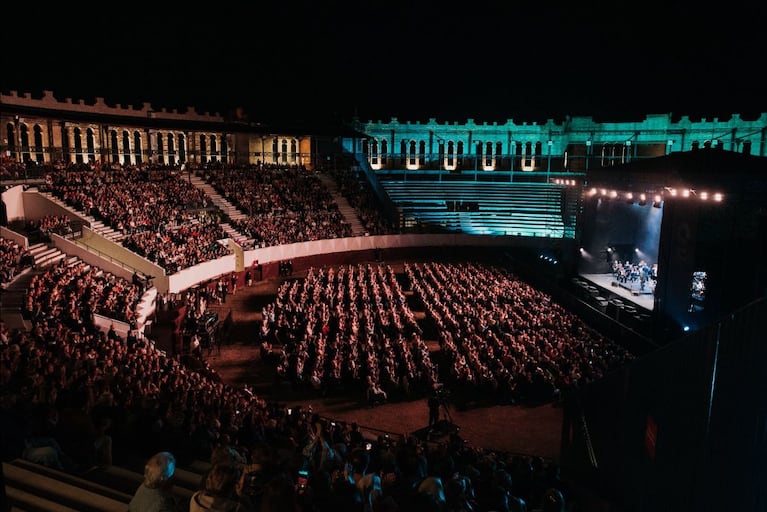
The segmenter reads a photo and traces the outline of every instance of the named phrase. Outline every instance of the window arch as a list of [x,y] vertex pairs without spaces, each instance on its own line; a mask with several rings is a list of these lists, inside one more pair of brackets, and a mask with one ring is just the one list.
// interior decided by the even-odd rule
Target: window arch
[[20,139],[22,155],[22,161],[26,162],[30,161],[30,145],[28,127],[24,124],[19,125],[20,135]]
[[176,161],[176,156],[175,152],[174,139],[172,134],[168,134],[167,138],[168,152],[168,163],[171,165],[175,165]]
[[182,164],[186,162],[186,149],[185,138],[183,134],[179,134],[177,138],[178,138],[178,142],[179,160]]
[[42,129],[40,125],[36,124],[33,129],[34,133],[34,145],[36,156],[35,158],[38,163],[44,162],[43,146],[43,142]]
[[111,149],[112,163],[119,163],[119,147],[117,135],[117,130],[110,130],[110,143]]
[[200,161],[202,163],[207,163],[207,139],[204,134],[200,134],[199,141],[200,139],[200,151],[199,149]]
[[88,162],[95,162],[96,160],[95,135],[94,131],[91,127],[86,130],[86,141],[88,157]]
[[165,164],[164,140],[164,136],[161,132],[157,132],[156,137],[157,151],[157,155],[156,162],[160,164]]
[[76,163],[83,163],[82,133],[80,127],[75,127],[73,132],[74,140],[75,159]]
[[6,128],[6,136],[8,147],[8,151],[12,154],[16,154],[16,131],[12,123],[7,123]]
[[131,161],[130,154],[131,156],[130,143],[130,135],[128,131],[124,130],[122,134],[122,143],[123,165],[130,165]]
[[217,139],[215,135],[211,135],[210,138],[210,145],[211,161],[218,161],[218,143]]

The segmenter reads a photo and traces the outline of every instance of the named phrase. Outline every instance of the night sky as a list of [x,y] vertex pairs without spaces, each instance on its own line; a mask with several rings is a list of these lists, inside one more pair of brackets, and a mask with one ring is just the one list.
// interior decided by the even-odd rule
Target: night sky
[[562,120],[564,116],[590,115],[601,121],[638,120],[651,113],[723,118],[734,112],[749,116],[767,111],[764,75],[767,58],[765,6],[760,1],[744,7],[731,2],[711,6],[641,3],[628,8],[620,2],[569,2],[570,7],[547,7],[545,2],[476,1],[454,4],[450,2],[344,1],[156,3],[91,3],[87,14],[63,1],[42,8],[42,2],[15,2],[3,7],[0,58],[0,89],[30,92],[53,91],[56,96],[90,100],[101,95],[107,102],[184,109],[188,106],[223,114],[240,106],[255,122],[348,120],[357,115],[363,120],[424,120],[493,122]]

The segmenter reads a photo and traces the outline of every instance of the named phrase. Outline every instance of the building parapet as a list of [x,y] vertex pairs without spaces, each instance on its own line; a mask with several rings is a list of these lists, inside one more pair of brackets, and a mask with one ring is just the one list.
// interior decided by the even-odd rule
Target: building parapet
[[180,113],[177,109],[168,110],[164,108],[154,109],[150,102],[145,102],[139,107],[131,105],[124,106],[120,104],[110,105],[101,97],[97,97],[91,104],[82,99],[74,100],[70,98],[58,99],[52,91],[44,90],[41,98],[35,97],[30,93],[19,94],[16,90],[11,90],[8,94],[0,93],[0,105],[64,111],[136,118],[165,119],[169,120],[186,121],[223,122],[224,118],[218,113],[198,113],[193,106],[187,107],[186,111]]

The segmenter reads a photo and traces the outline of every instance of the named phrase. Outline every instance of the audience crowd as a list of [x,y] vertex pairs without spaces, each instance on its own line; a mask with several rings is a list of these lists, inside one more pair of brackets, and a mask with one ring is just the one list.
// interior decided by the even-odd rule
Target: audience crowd
[[505,401],[530,400],[534,401],[549,400],[564,391],[601,378],[608,371],[623,365],[633,357],[624,348],[591,329],[578,317],[565,309],[546,294],[537,290],[503,269],[470,263],[435,263],[406,263],[404,269],[410,286],[436,326],[442,351],[449,364],[446,380],[454,388],[470,396],[480,393]]
[[[144,510],[156,501],[159,510],[326,511],[468,511],[566,510],[570,492],[553,462],[531,456],[509,455],[471,446],[454,433],[443,442],[431,442],[408,435],[365,438],[357,425],[332,421],[300,408],[289,409],[256,396],[249,388],[225,384],[205,362],[193,368],[179,355],[158,350],[150,339],[132,328],[125,337],[95,325],[94,313],[135,326],[142,287],[83,262],[62,260],[32,276],[21,313],[33,327],[9,331],[0,320],[0,425],[4,460],[20,457],[71,472],[104,465],[141,453],[147,457],[145,478],[128,510]],[[364,386],[370,402],[446,386],[464,395],[485,396],[501,402],[551,399],[563,391],[596,380],[633,356],[591,329],[574,315],[506,270],[474,263],[405,263],[402,276],[382,262],[309,269],[304,279],[285,279],[272,302],[264,306],[257,338],[263,353],[273,356],[279,375],[299,387],[323,393]],[[226,238],[206,196],[174,173],[84,165],[52,169],[47,178],[51,191],[72,206],[105,221],[125,234],[122,244],[173,272],[230,253],[218,240]],[[249,216],[232,224],[262,247],[350,235],[350,227],[318,177],[302,168],[262,165],[255,169],[206,169],[204,178]],[[202,319],[210,301],[225,302],[227,293],[237,293],[237,280],[233,274],[197,291],[190,290],[177,305],[194,323]],[[334,176],[348,197],[371,234],[392,232],[390,224],[372,210],[365,214],[369,194],[351,171]],[[175,465],[202,458],[212,463],[191,501],[183,504],[170,490]],[[18,273],[25,252],[5,238],[0,245],[0,276],[5,283]],[[33,223],[42,232],[66,232],[71,226],[67,217],[51,215]],[[440,342],[439,364],[431,357],[424,330]],[[424,309],[427,318],[419,322],[412,308]]]
[[204,178],[226,199],[248,216],[230,221],[238,231],[252,240],[255,247],[266,247],[294,243],[352,236],[351,226],[339,209],[329,190],[316,174],[301,167],[291,166],[261,165],[244,167],[210,168],[205,171]]
[[305,279],[287,281],[279,288],[275,301],[264,308],[259,342],[282,347],[278,359],[278,373],[295,384],[309,386],[325,391],[365,383],[370,399],[394,389],[406,394],[413,388],[429,389],[437,382],[437,375],[419,326],[391,266],[367,263],[327,269],[309,269]]
[[0,285],[4,286],[12,281],[19,273],[33,265],[34,261],[28,251],[12,240],[8,238],[0,238]]
[[121,167],[117,165],[107,167],[82,165],[49,172],[47,179],[51,192],[72,207],[104,222],[124,235],[122,242],[124,246],[158,264],[171,274],[203,262],[219,258],[231,252],[225,245],[217,242],[227,238],[209,199],[206,194],[171,170],[162,170],[131,166]]

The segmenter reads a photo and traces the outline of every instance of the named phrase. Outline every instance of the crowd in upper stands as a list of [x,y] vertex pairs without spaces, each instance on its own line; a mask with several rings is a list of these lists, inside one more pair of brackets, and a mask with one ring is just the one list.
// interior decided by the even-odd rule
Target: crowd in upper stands
[[219,217],[210,213],[210,199],[200,190],[186,180],[181,179],[171,168],[164,171],[131,166],[86,166],[82,165],[51,172],[47,175],[48,186],[52,193],[74,208],[101,220],[126,236],[121,240],[124,246],[159,265],[171,274],[199,263],[219,258],[231,252],[226,246],[217,241],[228,238],[219,223]]
[[9,238],[0,238],[0,285],[5,285],[10,282],[23,270],[31,267],[33,263],[33,259],[27,250]]
[[266,247],[286,244],[351,236],[351,226],[340,211],[332,195],[316,174],[298,166],[261,165],[236,168],[229,166],[225,169],[208,168],[203,176],[218,192],[247,216],[243,218],[233,219],[231,223],[242,234],[254,240],[254,247]]

